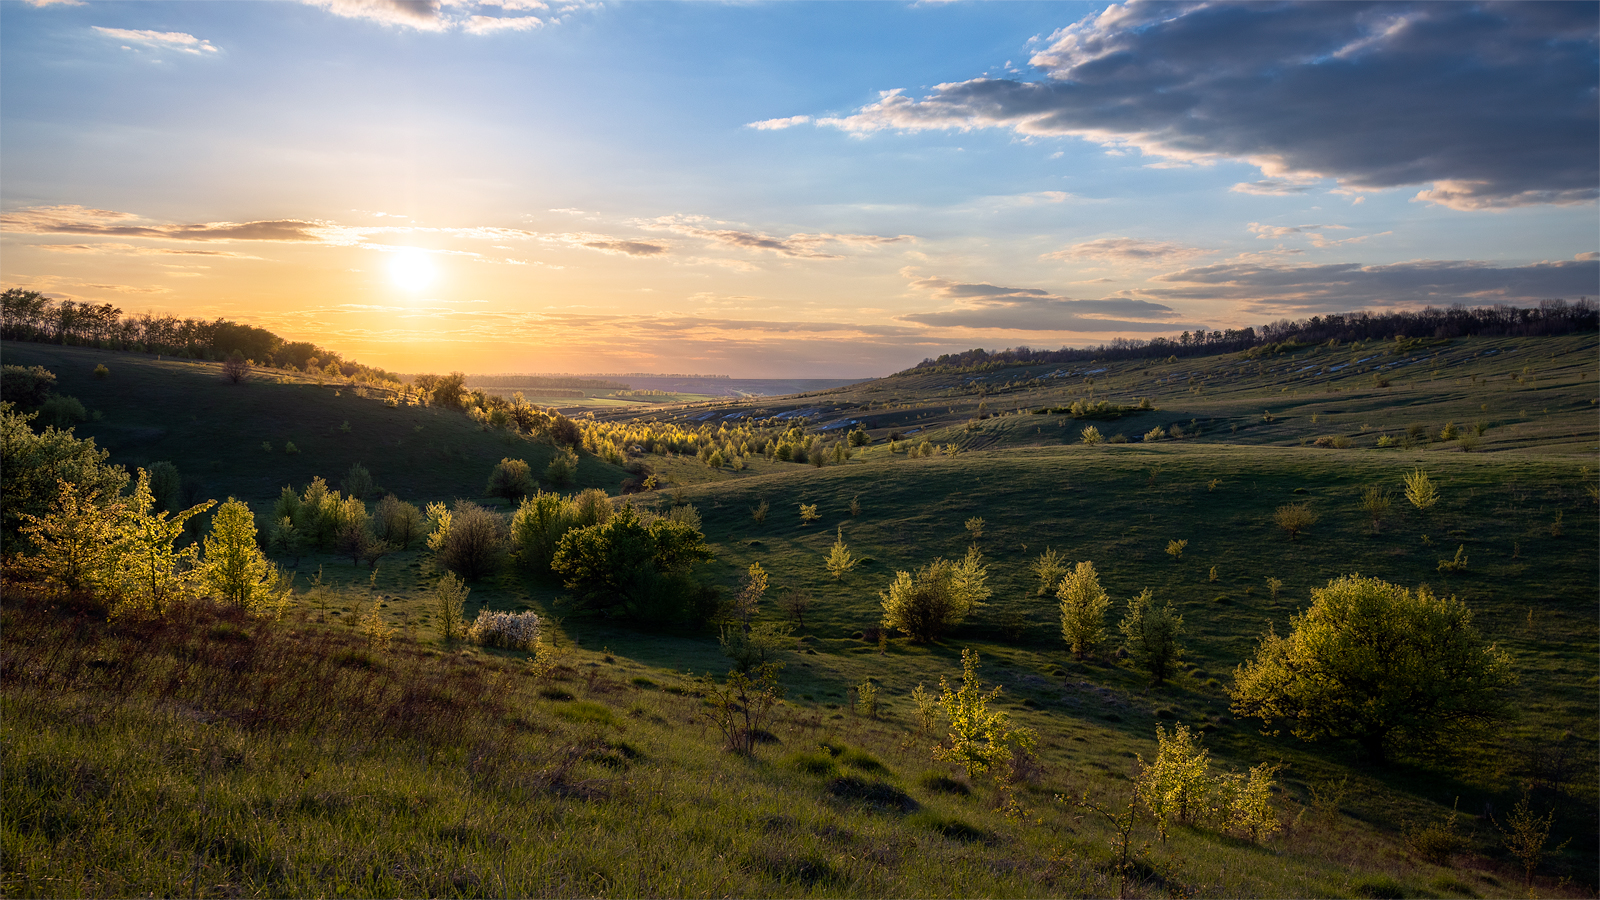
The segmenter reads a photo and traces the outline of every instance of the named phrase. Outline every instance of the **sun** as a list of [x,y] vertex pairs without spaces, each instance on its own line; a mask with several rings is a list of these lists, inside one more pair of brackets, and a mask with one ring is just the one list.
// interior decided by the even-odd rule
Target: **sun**
[[434,281],[437,274],[434,264],[426,252],[414,249],[405,249],[394,253],[389,264],[390,278],[396,286],[409,291],[418,291],[428,288]]

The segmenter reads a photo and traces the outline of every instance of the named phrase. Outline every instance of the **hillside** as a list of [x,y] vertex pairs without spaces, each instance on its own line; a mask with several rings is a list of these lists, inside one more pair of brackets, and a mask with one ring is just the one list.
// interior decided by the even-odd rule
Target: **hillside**
[[[755,562],[773,579],[759,619],[786,620],[777,598],[793,588],[813,597],[780,660],[786,697],[753,761],[726,753],[705,699],[729,667],[712,628],[651,630],[573,610],[560,586],[510,569],[473,584],[466,610],[538,611],[563,660],[551,670],[523,653],[440,642],[432,590],[442,570],[425,549],[393,554],[372,571],[325,553],[294,560],[301,605],[280,625],[207,618],[160,627],[105,626],[44,603],[7,604],[7,670],[29,673],[4,692],[7,768],[27,775],[7,800],[6,857],[52,861],[6,867],[7,893],[532,894],[936,895],[1484,897],[1528,891],[1499,831],[1520,798],[1552,816],[1554,854],[1530,890],[1540,896],[1592,896],[1597,881],[1600,645],[1594,334],[1249,354],[966,373],[915,372],[809,395],[704,404],[652,415],[696,427],[786,416],[834,438],[859,423],[872,439],[846,462],[816,467],[749,455],[746,469],[710,468],[690,453],[632,455],[668,481],[632,501],[660,512],[692,503],[716,558],[700,570],[729,596]],[[101,420],[83,427],[125,460],[173,458],[185,472],[221,462],[208,486],[296,483],[362,461],[382,484],[416,501],[476,495],[494,460],[549,450],[432,408],[392,408],[311,384],[227,385],[204,368],[27,344]],[[1513,718],[1450,753],[1371,765],[1349,743],[1307,744],[1233,717],[1226,690],[1264,632],[1286,633],[1316,587],[1355,572],[1463,598],[1479,629],[1514,659]],[[1148,820],[1138,823],[1129,885],[1109,864],[1115,835],[1105,820],[1060,800],[1072,794],[1126,804],[1130,779],[1155,750],[1155,728],[1192,725],[1223,770],[1278,763],[1280,835],[1259,844],[1208,826],[1184,826],[1160,844]],[[1048,547],[1095,566],[1112,600],[1110,630],[1129,599],[1147,587],[1183,614],[1185,656],[1177,678],[1160,689],[1110,654],[1078,663],[1062,644],[1056,598],[1041,592],[1028,566]],[[1021,816],[1007,816],[992,785],[932,759],[910,693],[959,676],[962,648],[981,653],[983,682],[1005,688],[997,705],[1040,736],[1036,766],[1020,788]],[[965,553],[976,516],[993,596],[963,626],[931,645],[877,639],[881,594],[896,572]],[[186,810],[170,825],[146,830],[139,817],[160,803],[153,778],[170,756]],[[183,439],[225,446],[304,440],[302,457],[179,453]],[[367,649],[353,626],[376,605],[399,632],[389,652]],[[1421,467],[1440,489],[1439,504],[1423,512],[1405,501],[1402,476]],[[1303,502],[1318,518],[1295,538],[1273,523],[1276,509]],[[1387,488],[1394,503],[1375,531],[1360,502],[1366,487]],[[823,560],[840,535],[861,563],[835,580]],[[1131,409],[1082,418],[1057,410],[1088,399]],[[615,486],[623,472],[585,455],[585,478]],[[852,709],[865,679],[880,691],[877,717]],[[1130,442],[1081,444],[1086,425]],[[46,760],[75,760],[72,789]],[[61,804],[75,790],[93,799],[80,815]],[[904,452],[924,439],[942,449],[924,458]],[[1439,438],[1447,421],[1477,439]],[[1178,424],[1183,438],[1139,439]],[[799,505],[816,504],[820,520],[803,524]]]

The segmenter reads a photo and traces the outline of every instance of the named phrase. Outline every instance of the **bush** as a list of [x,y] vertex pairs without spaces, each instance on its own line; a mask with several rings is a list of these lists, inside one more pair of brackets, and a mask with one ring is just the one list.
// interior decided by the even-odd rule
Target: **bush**
[[1057,591],[1060,607],[1063,637],[1076,657],[1081,660],[1104,639],[1104,617],[1110,600],[1100,585],[1097,573],[1092,564],[1086,561],[1078,564],[1061,582]]
[[1288,533],[1292,541],[1302,532],[1318,521],[1318,515],[1310,508],[1308,503],[1304,502],[1296,504],[1287,504],[1278,508],[1273,515],[1274,522]]
[[441,639],[447,642],[454,639],[462,634],[464,605],[471,589],[453,573],[447,572],[437,582],[434,593],[434,607]]
[[242,382],[248,377],[251,368],[250,364],[240,352],[235,350],[225,360],[222,367],[222,372],[225,379],[231,383],[238,384]]
[[157,512],[176,511],[180,503],[182,480],[178,470],[170,461],[157,461],[148,467],[149,488]]
[[59,429],[65,429],[88,420],[89,416],[83,404],[75,398],[67,395],[54,395],[45,400],[39,408],[38,417],[40,423],[47,426],[53,426]]
[[491,471],[485,491],[485,496],[502,497],[514,504],[520,503],[523,498],[531,494],[536,488],[530,466],[525,460],[503,458]]
[[476,504],[459,500],[455,507],[450,513],[448,526],[435,550],[442,565],[469,581],[477,580],[496,572],[502,564],[507,551],[508,536],[505,520],[500,516]]
[[1170,602],[1158,608],[1154,605],[1151,592],[1147,589],[1137,597],[1129,601],[1127,614],[1120,624],[1129,657],[1133,663],[1150,674],[1153,684],[1160,685],[1165,681],[1172,667],[1183,654],[1177,638],[1183,631],[1183,618],[1172,609]]
[[354,463],[350,468],[341,482],[341,487],[346,495],[353,498],[362,499],[373,491],[374,483],[370,473],[361,463]]
[[16,404],[19,408],[27,410],[35,409],[44,403],[56,385],[56,376],[42,366],[25,367],[6,364],[0,371],[0,399]]
[[101,380],[107,379],[109,377],[110,371],[104,364],[98,364],[93,371],[94,377]]
[[1067,573],[1067,561],[1065,555],[1048,547],[1029,567],[1038,579],[1037,595],[1042,596],[1054,588]]
[[624,506],[603,523],[570,531],[561,538],[551,564],[552,570],[562,576],[580,606],[653,620],[704,616],[712,610],[714,594],[700,589],[686,578],[692,564],[713,558],[702,534],[683,524],[664,519],[643,520],[631,506]]
[[1102,442],[1103,438],[1101,433],[1097,427],[1093,425],[1088,425],[1083,428],[1078,440],[1085,445],[1096,445]]
[[482,610],[467,632],[467,638],[481,645],[516,650],[531,650],[536,646],[540,628],[540,620],[534,612],[513,613]]
[[403,550],[409,549],[411,543],[422,536],[425,520],[420,509],[413,504],[401,501],[392,492],[378,502],[374,512],[374,526],[376,534],[379,538]]
[[579,462],[578,454],[573,450],[568,448],[557,453],[546,468],[545,479],[556,486],[566,486],[574,480]]
[[887,591],[880,593],[883,610],[882,625],[886,628],[897,628],[908,635],[913,642],[924,643],[934,640],[959,624],[991,594],[986,586],[987,568],[981,562],[981,554],[973,547],[959,564],[939,557],[913,574],[905,571],[899,571]]
[[1506,708],[1504,693],[1515,681],[1509,656],[1484,640],[1471,623],[1471,614],[1459,599],[1435,597],[1426,586],[1414,591],[1373,578],[1346,576],[1312,592],[1314,602],[1306,612],[1291,617],[1291,633],[1283,639],[1268,631],[1252,659],[1238,668],[1230,693],[1235,714],[1260,718],[1266,725],[1283,718],[1302,741],[1353,739],[1374,762],[1384,762],[1392,747],[1426,748],[1501,716]]

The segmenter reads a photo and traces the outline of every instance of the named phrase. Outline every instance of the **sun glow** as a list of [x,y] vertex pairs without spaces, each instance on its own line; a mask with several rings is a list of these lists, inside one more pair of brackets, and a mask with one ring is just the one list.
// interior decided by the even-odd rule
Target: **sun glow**
[[414,249],[404,249],[394,253],[389,264],[390,278],[396,286],[409,291],[418,291],[428,288],[434,281],[437,274],[436,268],[426,252]]

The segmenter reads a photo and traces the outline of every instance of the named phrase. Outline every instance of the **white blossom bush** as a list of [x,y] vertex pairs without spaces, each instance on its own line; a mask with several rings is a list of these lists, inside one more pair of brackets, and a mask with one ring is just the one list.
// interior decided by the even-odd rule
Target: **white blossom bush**
[[538,616],[534,612],[512,613],[482,610],[467,632],[468,638],[476,643],[487,646],[519,650],[533,649],[538,638],[540,623]]

